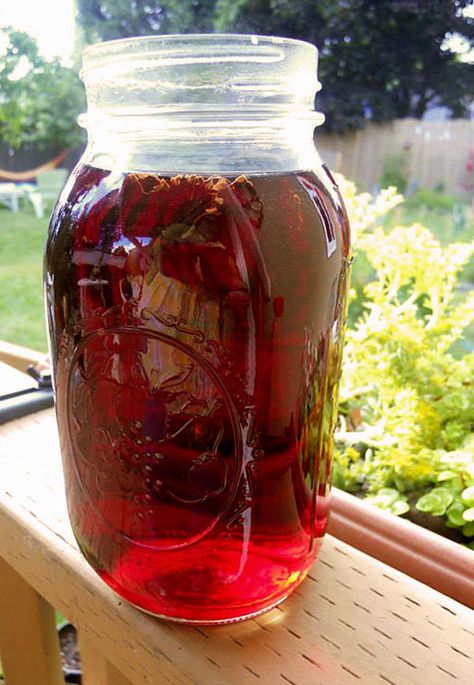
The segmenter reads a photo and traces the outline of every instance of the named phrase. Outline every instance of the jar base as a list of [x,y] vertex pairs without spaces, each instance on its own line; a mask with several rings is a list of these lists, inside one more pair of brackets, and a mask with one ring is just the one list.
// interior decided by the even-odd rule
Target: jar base
[[150,616],[166,621],[183,625],[200,626],[212,626],[227,625],[240,622],[258,617],[274,609],[286,600],[293,591],[292,591],[265,607],[241,616],[224,619],[192,619],[176,617],[153,612],[142,607],[128,600],[125,600],[129,605]]
[[239,575],[237,583],[231,572],[237,567],[231,550],[223,551],[219,558],[213,559],[202,549],[198,552],[207,562],[205,569],[198,567],[198,558],[187,549],[187,559],[177,559],[174,565],[165,566],[162,553],[161,564],[153,563],[153,558],[148,559],[147,573],[143,572],[144,565],[135,564],[132,569],[135,575],[124,573],[131,565],[115,565],[113,574],[92,564],[98,574],[107,585],[126,602],[146,613],[164,620],[193,625],[224,625],[252,618],[270,610],[282,602],[303,582],[314,562],[319,546],[317,541],[302,568],[288,567],[289,559],[277,561],[267,555],[257,554],[255,546],[251,547],[247,560],[247,573]]

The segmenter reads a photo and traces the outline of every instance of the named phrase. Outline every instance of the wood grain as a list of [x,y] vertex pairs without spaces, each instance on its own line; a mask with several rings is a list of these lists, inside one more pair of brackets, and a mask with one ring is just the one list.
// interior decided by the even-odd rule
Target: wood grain
[[100,650],[101,639],[96,635],[92,636],[85,629],[81,634],[80,643],[81,665],[83,672],[82,685],[131,685],[130,681],[117,670],[114,665],[109,662]]
[[37,383],[31,377],[11,366],[1,361],[0,362],[0,394],[5,395],[23,390],[37,387]]
[[64,685],[59,652],[59,643],[55,625],[54,610],[9,564],[0,557],[0,651],[3,669],[8,685]]

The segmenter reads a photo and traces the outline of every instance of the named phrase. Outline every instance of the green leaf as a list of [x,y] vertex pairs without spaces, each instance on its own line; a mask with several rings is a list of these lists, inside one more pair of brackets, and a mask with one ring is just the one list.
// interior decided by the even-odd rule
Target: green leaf
[[396,489],[392,488],[382,488],[376,493],[376,498],[380,500],[380,501],[384,501],[388,503],[392,503],[400,497],[400,493]]
[[457,527],[462,527],[465,523],[465,519],[463,518],[463,514],[465,509],[464,505],[458,502],[454,502],[446,511],[447,518],[450,523]]
[[182,223],[173,223],[163,229],[161,235],[162,238],[168,241],[189,243],[194,244],[199,244],[204,243],[209,247],[224,249],[224,245],[218,241],[210,241],[207,236],[211,234],[206,230],[202,233],[199,226]]
[[450,471],[446,470],[448,471],[443,471],[437,475],[437,481],[440,482],[447,481],[457,477],[457,473],[453,471]]
[[186,234],[190,232],[192,233],[192,228],[188,224],[180,223],[173,223],[164,228],[161,235],[165,240],[172,241],[177,241],[185,239]]
[[464,489],[461,495],[461,497],[466,503],[474,505],[474,486],[467,487],[469,488]]
[[408,502],[400,500],[396,500],[398,501],[393,502],[389,509],[390,513],[395,514],[393,515],[399,516],[405,513],[407,513],[410,509]]
[[438,505],[438,499],[431,493],[427,493],[419,499],[416,503],[416,507],[419,511],[427,513],[431,513]]
[[443,482],[443,488],[455,496],[459,496],[463,489],[464,485],[462,479],[458,476],[454,478]]
[[395,486],[398,491],[398,492],[403,493],[405,492],[407,488],[407,484],[403,479],[396,475],[393,478],[393,479]]
[[393,488],[382,488],[374,495],[368,496],[366,499],[369,503],[377,507],[394,515],[400,515],[409,511],[409,507],[406,496],[402,495],[396,490]]
[[469,463],[466,467],[466,471],[469,476],[474,479],[474,463],[470,464]]
[[334,460],[332,470],[332,485],[337,488],[341,489],[345,489],[346,481],[343,468],[340,465],[336,460]]
[[418,510],[426,513],[430,513],[434,516],[439,516],[443,515],[448,507],[453,501],[454,498],[452,493],[448,492],[445,488],[435,488],[430,492],[421,497],[415,505]]
[[470,522],[468,523],[467,523],[463,526],[462,531],[463,535],[467,537],[471,537],[474,536],[474,522]]
[[397,490],[390,488],[383,488],[374,495],[368,496],[366,499],[372,504],[384,510],[388,510],[391,506],[400,496]]
[[464,511],[463,517],[465,521],[470,522],[474,522],[474,507],[472,507]]
[[[161,245],[161,241],[160,237],[154,239],[150,246],[150,251],[153,257],[155,257],[159,255],[162,249]],[[161,237],[161,234],[163,229],[161,227],[157,227]]]

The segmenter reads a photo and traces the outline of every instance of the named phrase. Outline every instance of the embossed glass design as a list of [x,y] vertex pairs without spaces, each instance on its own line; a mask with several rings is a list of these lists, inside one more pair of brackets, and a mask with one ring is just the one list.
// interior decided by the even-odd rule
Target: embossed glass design
[[304,578],[314,561],[327,522],[332,443],[341,360],[349,252],[349,228],[337,187],[313,148],[312,133],[321,116],[311,111],[316,83],[316,50],[299,41],[243,36],[167,36],[106,43],[86,50],[84,74],[90,109],[83,121],[91,140],[53,212],[45,258],[45,281],[58,417],[70,519],[80,548],[97,573],[126,600],[159,616],[187,622],[229,622],[258,614],[282,601]]

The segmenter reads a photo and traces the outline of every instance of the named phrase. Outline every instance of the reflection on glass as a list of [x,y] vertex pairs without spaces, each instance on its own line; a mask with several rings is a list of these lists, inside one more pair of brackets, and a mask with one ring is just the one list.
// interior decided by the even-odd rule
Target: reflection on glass
[[312,563],[326,525],[332,436],[345,311],[348,225],[329,178],[319,179],[311,172],[230,177],[186,175],[170,177],[141,173],[120,174],[82,165],[76,171],[67,201],[55,211],[47,251],[47,297],[56,373],[57,406],[71,519],[80,547],[99,574],[126,599],[154,613],[189,620],[221,621],[252,615],[280,601],[303,579]]

